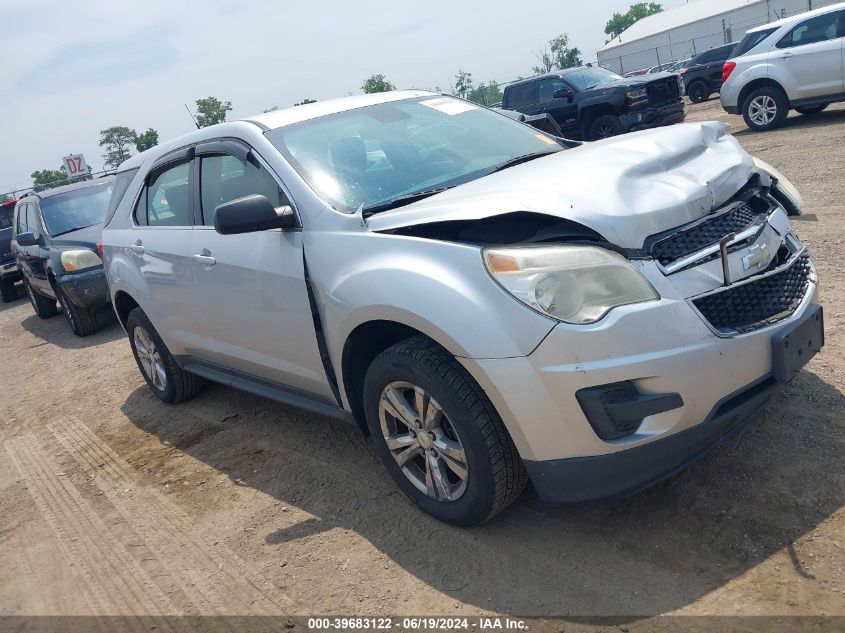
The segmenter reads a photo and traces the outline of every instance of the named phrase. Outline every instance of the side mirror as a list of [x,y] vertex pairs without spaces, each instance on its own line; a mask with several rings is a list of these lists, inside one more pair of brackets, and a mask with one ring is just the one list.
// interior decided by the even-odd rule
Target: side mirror
[[571,101],[573,97],[572,91],[566,88],[562,88],[555,91],[552,95],[554,99],[566,99],[567,101]]
[[19,246],[26,247],[34,246],[38,244],[38,240],[32,232],[25,232],[17,235],[15,240]]
[[275,208],[265,195],[249,195],[217,206],[214,211],[214,226],[216,231],[222,235],[247,233],[276,228],[291,229],[297,226],[295,215],[292,208],[286,205]]

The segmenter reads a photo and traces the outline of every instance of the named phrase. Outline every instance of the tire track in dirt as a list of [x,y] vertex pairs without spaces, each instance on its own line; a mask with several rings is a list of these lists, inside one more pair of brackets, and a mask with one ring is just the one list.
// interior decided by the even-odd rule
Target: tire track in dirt
[[[93,479],[94,483],[147,543],[148,547],[201,613],[268,615],[280,615],[291,610],[292,601],[262,577],[254,572],[231,550],[209,535],[198,531],[194,521],[157,490],[145,488],[138,484],[134,470],[91,430],[78,419],[70,417],[49,424],[48,428],[60,443]],[[128,489],[134,492],[128,497],[122,492]]]
[[[6,441],[6,449],[25,482],[35,504],[53,531],[66,561],[82,581],[81,588],[94,615],[166,615],[175,613],[173,605],[128,552],[112,535],[95,510],[85,500],[77,488],[66,478],[59,474],[55,464],[43,454],[41,446],[33,435],[29,434]],[[140,619],[126,618],[125,625],[133,631],[146,631],[147,627]],[[163,620],[161,624],[170,631],[187,630],[176,621]]]

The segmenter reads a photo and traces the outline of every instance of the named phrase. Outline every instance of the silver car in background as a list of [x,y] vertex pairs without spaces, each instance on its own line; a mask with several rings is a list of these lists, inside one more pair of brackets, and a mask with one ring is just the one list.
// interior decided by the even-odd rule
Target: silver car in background
[[839,3],[750,29],[724,66],[720,98],[723,109],[732,114],[741,114],[749,128],[755,131],[763,131],[779,127],[786,119],[791,108],[802,114],[809,115],[821,112],[831,103],[845,100],[845,3]]
[[576,147],[474,103],[426,92],[401,91],[315,103],[204,128],[135,156],[120,167],[102,241],[113,304],[144,378],[157,397],[172,404],[195,395],[208,379],[357,424],[370,438],[395,483],[421,508],[443,521],[469,526],[490,518],[517,498],[529,480],[546,502],[574,502],[630,494],[675,472],[720,443],[808,361],[824,342],[815,271],[787,216],[800,213],[801,197],[777,171],[746,154],[722,123],[699,123],[647,131]]

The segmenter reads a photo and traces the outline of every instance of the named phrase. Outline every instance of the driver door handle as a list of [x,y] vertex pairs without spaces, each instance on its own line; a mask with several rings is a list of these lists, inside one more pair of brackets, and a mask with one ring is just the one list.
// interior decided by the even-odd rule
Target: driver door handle
[[201,264],[205,266],[212,266],[216,264],[216,260],[208,249],[204,248],[200,253],[194,255],[194,260]]
[[130,245],[130,249],[133,253],[140,254],[144,254],[144,248],[140,239],[137,239],[134,244]]

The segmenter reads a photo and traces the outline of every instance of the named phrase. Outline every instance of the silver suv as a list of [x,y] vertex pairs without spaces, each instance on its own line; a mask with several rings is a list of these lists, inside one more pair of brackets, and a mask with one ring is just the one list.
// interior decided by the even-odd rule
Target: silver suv
[[530,479],[544,501],[573,502],[632,493],[669,475],[717,445],[802,367],[822,345],[822,312],[816,304],[816,275],[806,251],[790,229],[788,214],[800,213],[801,198],[785,178],[744,152],[722,123],[699,123],[654,130],[575,147],[489,109],[428,92],[402,91],[316,103],[204,128],[133,157],[118,169],[115,204],[102,236],[110,293],[140,370],[155,396],[170,404],[190,398],[208,379],[351,422],[372,438],[376,451],[399,487],[422,509],[447,522],[469,526],[486,520],[515,500]]
[[845,2],[790,17],[749,30],[736,49],[732,58],[725,63],[720,98],[723,109],[732,114],[742,114],[748,127],[755,131],[764,131],[780,126],[786,119],[790,108],[807,115],[819,113],[831,103],[845,100]]

